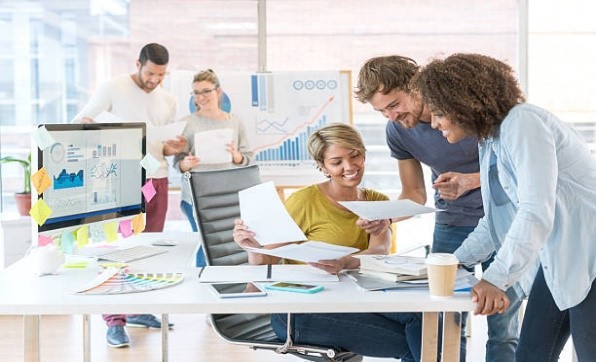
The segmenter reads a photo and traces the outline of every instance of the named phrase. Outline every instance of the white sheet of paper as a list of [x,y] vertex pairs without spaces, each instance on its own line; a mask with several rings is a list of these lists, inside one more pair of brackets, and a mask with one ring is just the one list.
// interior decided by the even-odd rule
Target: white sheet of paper
[[200,163],[205,164],[209,164],[228,163],[232,161],[232,157],[231,153],[227,151],[227,144],[233,141],[233,129],[229,128],[224,129],[218,129],[194,133],[194,155],[200,158]]
[[141,160],[140,165],[147,170],[147,171],[150,175],[154,173],[160,167],[161,163],[154,158],[150,153],[147,153],[143,159]]
[[98,123],[122,123],[123,121],[121,118],[114,114],[110,112],[106,111],[102,111],[99,115],[96,116],[93,120]]
[[78,289],[75,290],[74,293],[81,293],[90,289],[94,288],[99,285],[103,283],[113,276],[120,271],[118,270],[120,269],[113,267],[109,267],[111,268],[108,268],[100,274],[83,286]]
[[303,262],[316,262],[320,260],[331,260],[343,257],[359,251],[357,248],[335,245],[318,241],[309,241],[300,244],[296,243],[282,246],[274,249],[254,248],[245,248],[247,251],[274,256]]
[[260,281],[275,281],[298,282],[336,282],[340,280],[337,275],[330,274],[322,270],[306,265],[272,265],[271,278],[267,278],[267,265],[237,265],[235,266],[208,266],[204,268],[200,274],[199,281],[207,283],[220,282],[237,282]]
[[239,192],[239,202],[241,217],[250,230],[256,233],[255,239],[262,245],[285,242],[303,241],[307,239],[302,231],[288,213],[279,196],[275,188],[274,183],[270,181],[246,189]]
[[377,220],[409,216],[440,211],[434,208],[421,205],[411,200],[405,199],[401,200],[381,201],[340,201],[339,203],[363,219],[370,220]]
[[159,126],[147,125],[147,139],[155,141],[165,141],[176,138],[176,136],[181,135],[187,122],[174,122],[163,126]]
[[42,150],[52,145],[56,142],[49,132],[45,127],[46,126],[41,126],[33,131],[32,133],[32,137],[37,145],[38,145],[39,149]]

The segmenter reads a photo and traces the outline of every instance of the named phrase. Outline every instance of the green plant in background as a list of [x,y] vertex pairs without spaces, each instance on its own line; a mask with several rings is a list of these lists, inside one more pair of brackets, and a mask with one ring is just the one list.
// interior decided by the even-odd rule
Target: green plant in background
[[31,193],[31,183],[30,179],[31,175],[31,155],[30,153],[26,159],[13,157],[14,156],[7,156],[0,158],[0,164],[8,163],[12,163],[14,162],[18,163],[23,167],[24,175],[23,186],[23,190],[19,193],[26,194]]

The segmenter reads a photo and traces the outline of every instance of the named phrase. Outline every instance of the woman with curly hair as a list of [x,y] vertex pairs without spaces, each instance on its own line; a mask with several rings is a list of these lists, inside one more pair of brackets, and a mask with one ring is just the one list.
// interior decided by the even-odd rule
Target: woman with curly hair
[[490,57],[476,54],[455,54],[444,59],[431,61],[413,80],[412,84],[432,111],[432,127],[440,130],[450,143],[456,143],[468,136],[478,137],[481,185],[485,216],[455,253],[463,264],[479,262],[497,250],[495,260],[483,274],[482,279],[472,290],[473,299],[477,302],[476,314],[491,315],[506,310],[509,303],[504,291],[518,280],[529,298],[516,355],[516,361],[556,361],[570,333],[580,362],[592,360],[596,354],[596,287],[596,161],[579,135],[568,125],[546,110],[526,103],[512,68],[506,64]]

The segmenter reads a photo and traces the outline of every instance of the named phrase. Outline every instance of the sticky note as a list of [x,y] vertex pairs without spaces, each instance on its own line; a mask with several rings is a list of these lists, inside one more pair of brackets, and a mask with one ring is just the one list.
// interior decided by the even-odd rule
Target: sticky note
[[38,241],[37,246],[40,247],[47,245],[49,245],[53,243],[53,239],[44,235],[38,235]]
[[52,145],[56,142],[49,132],[45,127],[46,126],[42,126],[38,128],[32,133],[32,137],[37,145],[38,145],[39,149],[42,150]]
[[116,222],[108,222],[103,224],[103,230],[106,236],[106,241],[111,242],[116,241],[118,238],[117,234],[118,226]]
[[149,153],[148,152],[142,160],[141,159],[140,165],[144,168],[145,168],[149,175],[154,174],[160,166],[162,164],[157,160]]
[[44,192],[51,184],[51,179],[45,169],[45,167],[43,167],[40,169],[31,176],[31,180],[33,185],[37,191],[38,195]]
[[62,251],[67,254],[72,254],[74,249],[74,241],[75,239],[73,233],[64,231],[61,234],[60,246]]
[[128,219],[120,221],[119,230],[121,234],[124,238],[126,238],[132,235],[133,231],[132,230],[131,220]]
[[43,199],[38,199],[35,203],[30,210],[29,214],[33,219],[39,226],[43,225],[50,215],[51,215],[52,211],[49,206],[45,203]]
[[88,244],[89,240],[88,241],[89,234],[89,230],[88,226],[84,225],[86,226],[79,227],[75,232],[78,249]]
[[88,266],[88,262],[69,262],[71,263],[66,263],[62,266],[65,268],[85,268]]
[[156,194],[157,193],[151,179],[149,179],[141,189],[146,201],[150,202]]
[[139,214],[134,217],[133,216],[132,222],[133,230],[135,235],[141,233],[145,228],[145,222],[144,218],[143,213],[139,213]]
[[103,241],[107,239],[106,238],[102,225],[98,223],[94,223],[89,225],[89,233],[93,242],[94,243],[98,243]]

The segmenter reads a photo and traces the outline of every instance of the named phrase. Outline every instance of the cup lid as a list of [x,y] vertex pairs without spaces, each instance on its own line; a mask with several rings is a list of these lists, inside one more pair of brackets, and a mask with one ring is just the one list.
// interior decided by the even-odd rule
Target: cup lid
[[460,262],[459,261],[455,255],[450,253],[429,253],[426,259],[426,264],[437,265],[450,265],[457,264]]

